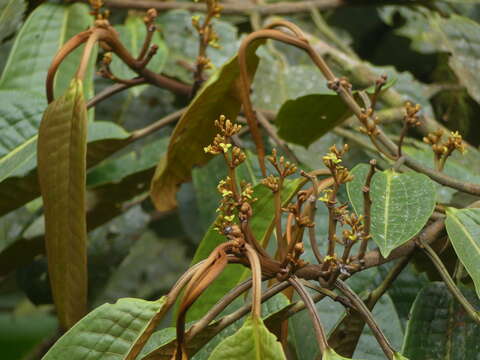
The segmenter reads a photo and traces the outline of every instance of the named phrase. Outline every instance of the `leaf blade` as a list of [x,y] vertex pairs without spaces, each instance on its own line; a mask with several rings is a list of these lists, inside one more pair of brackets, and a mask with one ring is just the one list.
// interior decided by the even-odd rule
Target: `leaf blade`
[[426,175],[410,172],[399,174],[390,169],[386,171],[375,173],[372,179],[370,190],[370,195],[372,200],[371,213],[371,234],[374,241],[379,247],[383,257],[387,258],[391,251],[408,241],[420,231],[433,212],[435,204],[435,184]]
[[139,299],[129,298],[120,299],[114,304],[105,304],[95,309],[82,319],[56,342],[55,344],[42,359],[47,360],[56,360],[65,359],[65,353],[72,360],[95,360],[99,359],[110,360],[129,360],[134,359],[139,350],[139,346],[145,343],[144,337],[153,331],[152,326],[164,313],[166,298],[163,297],[156,301],[147,301]]
[[223,340],[214,350],[208,360],[230,360],[241,359],[264,360],[277,360],[286,359],[281,345],[273,334],[269,332],[260,318],[249,317],[241,328],[233,335]]
[[478,265],[478,260],[480,256],[480,209],[462,209],[446,208],[447,217],[445,223],[449,238],[457,255],[474,282],[478,297],[480,298],[480,268]]
[[48,106],[40,125],[37,151],[39,180],[45,211],[45,237],[49,274],[54,300],[61,325],[69,329],[87,312],[86,220],[85,216],[86,206],[86,146],[87,112],[83,94],[82,82],[74,78],[67,93],[54,101]]

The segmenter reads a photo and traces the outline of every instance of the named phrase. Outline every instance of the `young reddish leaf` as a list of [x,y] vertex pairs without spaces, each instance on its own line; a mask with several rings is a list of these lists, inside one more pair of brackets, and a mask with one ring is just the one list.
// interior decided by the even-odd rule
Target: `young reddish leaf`
[[50,279],[54,300],[61,325],[66,328],[73,326],[87,312],[87,285],[86,232],[85,207],[86,159],[86,140],[87,112],[80,80],[73,79],[67,92],[49,105],[46,110],[39,128],[38,147],[37,151],[39,180],[45,210],[45,238]]

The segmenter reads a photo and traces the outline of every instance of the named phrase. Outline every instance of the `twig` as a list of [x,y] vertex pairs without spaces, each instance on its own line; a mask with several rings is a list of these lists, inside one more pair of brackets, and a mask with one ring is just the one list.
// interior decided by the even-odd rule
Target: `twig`
[[252,316],[259,318],[261,317],[261,285],[262,279],[261,266],[259,258],[256,252],[252,246],[247,243],[245,244],[246,254],[249,261],[252,274],[252,280],[253,284],[252,293]]
[[153,123],[141,129],[132,132],[129,140],[134,141],[144,137],[157,131],[165,126],[174,122],[180,118],[186,110],[186,107],[176,111]]
[[367,306],[371,311],[377,302],[385,293],[396,279],[409,263],[413,255],[413,251],[411,253],[400,259],[398,261],[388,273],[381,283],[378,287],[371,291],[367,301]]
[[294,275],[287,280],[295,289],[303,301],[307,308],[310,314],[314,327],[317,340],[321,353],[323,354],[328,350],[328,345],[327,338],[319,317],[315,304],[310,295],[298,279]]
[[266,132],[282,150],[292,161],[298,164],[300,162],[299,160],[289,147],[287,143],[280,138],[277,134],[275,129],[261,111],[256,111],[257,117],[259,122],[262,127]]
[[438,271],[443,280],[452,294],[462,306],[469,316],[478,324],[480,324],[480,312],[475,309],[465,297],[455,284],[441,260],[434,250],[430,246],[429,244],[419,241],[419,245],[420,247],[430,259]]
[[374,319],[372,314],[365,304],[360,298],[346,283],[341,280],[337,279],[335,282],[335,286],[352,302],[356,309],[362,316],[371,329],[377,341],[381,347],[388,359],[392,360],[395,352],[391,345]]
[[131,79],[129,84],[118,83],[111,86],[103,90],[96,95],[87,102],[87,108],[90,108],[96,105],[102,101],[128,88],[148,83],[144,78],[134,78],[136,79]]
[[246,291],[251,288],[252,284],[252,279],[248,279],[237,286],[228,293],[211,308],[204,317],[199,320],[189,329],[187,333],[189,338],[193,338],[195,336],[210,324],[228,305]]
[[363,194],[364,218],[364,230],[362,239],[359,251],[358,257],[361,261],[364,258],[368,243],[368,241],[371,237],[370,233],[371,223],[371,208],[372,202],[370,196],[370,192],[371,180],[375,172],[376,164],[376,160],[372,159],[370,162],[370,168],[366,178],[364,186],[362,190]]

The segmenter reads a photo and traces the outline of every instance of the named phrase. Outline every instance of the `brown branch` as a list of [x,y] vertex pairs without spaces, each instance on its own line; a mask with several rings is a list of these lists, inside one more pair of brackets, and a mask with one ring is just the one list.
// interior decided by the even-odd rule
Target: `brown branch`
[[340,280],[336,280],[335,283],[336,288],[340,290],[352,303],[356,309],[361,315],[369,326],[373,333],[377,341],[381,347],[388,359],[393,360],[394,355],[395,351],[391,345],[374,319],[372,314],[365,304],[355,292],[344,282]]
[[144,78],[136,78],[131,80],[129,84],[122,83],[118,83],[111,86],[105,89],[100,92],[87,102],[87,108],[90,108],[94,106],[113,95],[118,93],[124,90],[129,88],[147,83]]

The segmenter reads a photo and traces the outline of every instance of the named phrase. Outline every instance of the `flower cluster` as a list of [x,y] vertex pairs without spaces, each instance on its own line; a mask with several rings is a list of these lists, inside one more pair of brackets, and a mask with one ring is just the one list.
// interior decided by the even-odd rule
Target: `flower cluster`
[[348,182],[352,180],[353,178],[348,169],[341,165],[343,155],[349,150],[348,144],[344,144],[343,149],[338,150],[334,144],[329,150],[329,151],[322,159],[325,165],[330,171],[337,185],[343,184]]
[[466,150],[463,142],[462,137],[458,132],[451,132],[449,136],[446,141],[443,141],[444,130],[438,129],[436,132],[430,133],[425,137],[423,139],[424,142],[430,145],[434,153],[436,162],[437,164],[441,164],[440,169],[444,166],[443,165],[449,156],[456,150],[463,154]]

